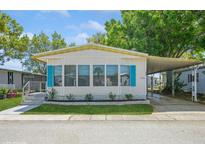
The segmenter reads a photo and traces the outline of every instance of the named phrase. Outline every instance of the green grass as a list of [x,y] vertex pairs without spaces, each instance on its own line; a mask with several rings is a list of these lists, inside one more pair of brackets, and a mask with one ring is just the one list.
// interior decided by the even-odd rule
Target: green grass
[[16,106],[20,104],[21,104],[21,102],[22,98],[20,97],[15,97],[17,98],[12,98],[4,99],[0,100],[0,111],[8,109]]
[[115,115],[119,114],[128,115],[150,114],[153,112],[153,108],[151,105],[145,104],[124,105],[58,105],[48,104],[44,104],[36,108],[30,110],[24,113],[25,114],[110,114]]

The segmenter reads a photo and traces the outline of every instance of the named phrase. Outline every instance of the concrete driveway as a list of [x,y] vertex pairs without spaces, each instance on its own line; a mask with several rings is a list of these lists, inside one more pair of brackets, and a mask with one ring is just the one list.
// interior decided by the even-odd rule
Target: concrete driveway
[[152,104],[154,108],[155,113],[156,112],[162,112],[160,113],[166,112],[173,113],[188,112],[192,113],[201,112],[205,112],[205,105],[203,104],[196,103],[189,101],[179,99],[170,97],[157,94],[154,94],[153,97],[149,97],[151,105]]

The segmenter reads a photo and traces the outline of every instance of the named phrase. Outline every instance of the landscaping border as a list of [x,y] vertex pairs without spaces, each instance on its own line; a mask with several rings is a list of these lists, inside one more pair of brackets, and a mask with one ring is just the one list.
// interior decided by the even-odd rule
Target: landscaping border
[[150,104],[150,100],[133,100],[129,101],[123,100],[115,100],[111,101],[109,100],[99,100],[97,101],[93,100],[88,102],[88,101],[83,100],[77,101],[78,100],[72,101],[67,101],[51,100],[53,101],[49,100],[51,101],[45,101],[44,104],[49,104],[64,105],[119,105],[134,104]]

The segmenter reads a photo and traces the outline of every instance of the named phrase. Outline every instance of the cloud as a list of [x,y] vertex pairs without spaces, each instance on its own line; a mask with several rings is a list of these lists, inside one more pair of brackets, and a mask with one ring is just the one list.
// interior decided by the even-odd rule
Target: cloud
[[64,10],[47,10],[43,11],[40,12],[44,13],[54,13],[67,18],[68,17],[70,17],[70,13],[68,11]]
[[96,21],[90,20],[88,22],[81,25],[83,27],[88,29],[92,29],[100,32],[105,32],[105,28],[104,25],[102,25]]
[[27,35],[30,40],[33,38],[34,34],[30,32],[23,32],[21,36]]
[[84,23],[79,24],[81,25],[67,25],[66,28],[74,30],[78,30],[81,29],[79,30],[88,29],[93,30],[99,32],[105,32],[105,28],[104,25],[101,24],[96,21],[92,20],[90,20]]
[[66,40],[68,43],[74,42],[78,45],[86,44],[87,42],[87,38],[89,38],[89,35],[87,33],[81,32],[83,33],[80,33],[75,36],[71,37],[67,37]]

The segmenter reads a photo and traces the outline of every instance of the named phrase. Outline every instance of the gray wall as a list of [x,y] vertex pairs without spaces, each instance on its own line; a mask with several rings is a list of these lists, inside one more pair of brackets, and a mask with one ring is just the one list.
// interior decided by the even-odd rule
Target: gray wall
[[15,84],[15,88],[17,89],[21,89],[26,82],[29,81],[46,81],[46,76],[38,75],[27,73],[23,73],[23,86],[22,83],[22,72],[18,72],[5,70],[0,70],[0,84],[8,84],[8,72],[13,72],[13,84]]
[[8,72],[3,70],[0,70],[0,84],[8,84]]
[[[22,73],[18,72],[14,72],[13,75],[13,82],[15,85],[16,90],[17,89],[21,89],[22,87]],[[8,77],[7,76],[7,78],[8,78]]]

